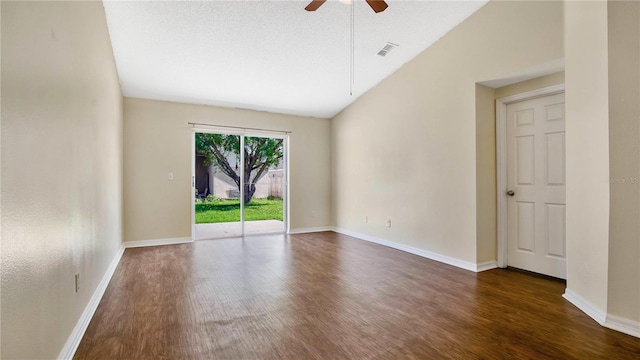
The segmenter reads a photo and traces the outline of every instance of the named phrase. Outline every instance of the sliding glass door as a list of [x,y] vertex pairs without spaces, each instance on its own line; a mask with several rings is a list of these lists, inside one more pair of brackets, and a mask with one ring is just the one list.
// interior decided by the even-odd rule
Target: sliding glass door
[[284,170],[284,138],[256,137],[244,137],[244,226],[245,234],[284,232],[284,195],[285,191]]
[[242,230],[240,196],[240,188],[242,170],[240,160],[241,136],[228,134],[202,133],[195,133],[195,151],[194,155],[195,167],[194,191],[195,231],[194,238],[201,239],[216,237],[232,237],[242,235]]
[[286,232],[286,136],[268,135],[218,133],[199,131],[194,133],[193,162],[193,239],[207,239],[231,237],[254,234],[281,233]]

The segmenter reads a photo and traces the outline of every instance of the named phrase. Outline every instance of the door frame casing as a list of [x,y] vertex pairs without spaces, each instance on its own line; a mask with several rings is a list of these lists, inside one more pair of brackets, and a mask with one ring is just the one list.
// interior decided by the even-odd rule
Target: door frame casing
[[508,246],[507,237],[508,226],[507,211],[507,140],[507,105],[519,102],[552,95],[560,94],[565,92],[565,84],[563,83],[498,99],[496,99],[496,161],[497,211],[497,266],[501,268],[507,267]]

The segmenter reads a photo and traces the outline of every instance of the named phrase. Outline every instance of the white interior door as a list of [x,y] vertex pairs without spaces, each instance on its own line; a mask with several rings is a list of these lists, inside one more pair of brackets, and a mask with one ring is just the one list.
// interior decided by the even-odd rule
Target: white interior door
[[565,194],[565,128],[564,93],[508,104],[507,107],[507,185],[508,189],[507,214],[507,242],[508,246],[507,265],[563,279],[566,279],[565,212],[566,205]]

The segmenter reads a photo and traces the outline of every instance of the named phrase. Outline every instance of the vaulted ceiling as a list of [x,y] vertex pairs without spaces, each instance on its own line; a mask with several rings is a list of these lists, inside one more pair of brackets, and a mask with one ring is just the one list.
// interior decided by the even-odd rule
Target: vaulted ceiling
[[[357,0],[352,5],[330,0],[313,13],[303,10],[309,1],[103,1],[117,67],[124,96],[131,97],[241,108],[324,118],[331,118],[381,81],[432,44],[484,5],[488,1],[409,1],[387,0],[389,7],[383,12],[375,14],[365,1]],[[388,43],[399,45],[384,57],[376,54]],[[353,83],[351,35],[353,23]]]

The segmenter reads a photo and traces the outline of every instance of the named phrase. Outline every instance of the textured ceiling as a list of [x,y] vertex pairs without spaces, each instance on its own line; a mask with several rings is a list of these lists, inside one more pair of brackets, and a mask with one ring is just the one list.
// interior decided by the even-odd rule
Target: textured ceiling
[[[486,1],[408,1],[386,0],[390,7],[382,13],[375,14],[363,0],[354,2],[354,72],[353,95],[350,95],[351,41],[351,5],[329,0],[314,13],[303,10],[309,1],[103,1],[122,89],[125,96],[161,100],[242,108],[325,118],[333,117],[360,96],[436,41],[486,3]],[[400,45],[385,57],[375,55],[388,42]]]

